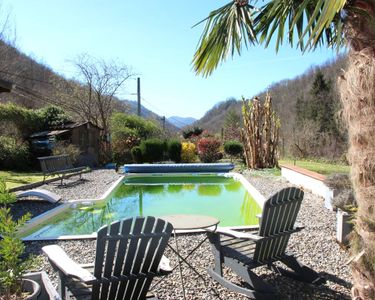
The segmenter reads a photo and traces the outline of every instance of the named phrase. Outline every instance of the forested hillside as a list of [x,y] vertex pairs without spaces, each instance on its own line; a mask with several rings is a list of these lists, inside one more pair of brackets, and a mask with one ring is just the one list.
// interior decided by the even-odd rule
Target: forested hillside
[[[117,98],[115,93],[111,94],[119,83],[126,85],[126,81],[122,82],[124,78],[128,79],[134,77],[130,70],[125,66],[94,59],[86,55],[79,57],[74,63],[78,73],[82,74],[75,79],[67,79],[55,72],[47,66],[22,53],[15,47],[1,40],[0,41],[0,79],[6,80],[15,84],[15,87],[11,93],[0,93],[0,102],[3,103],[11,102],[29,108],[39,108],[51,104],[59,106],[68,112],[75,121],[90,121],[102,127],[106,125],[104,120],[101,115],[106,114],[113,110],[135,114],[136,112],[136,102]],[[155,120],[155,122],[161,125],[161,117],[142,106],[141,112],[143,117]],[[109,73],[111,75],[110,84],[106,84],[106,80],[105,76],[95,78],[97,70],[103,74]],[[177,131],[176,127],[167,121],[166,128],[172,133]]]
[[[271,94],[274,108],[281,120],[281,138],[280,151],[282,156],[315,157],[325,157],[329,159],[339,159],[346,151],[346,131],[338,116],[340,108],[340,103],[336,85],[337,79],[346,63],[346,57],[340,57],[334,61],[330,61],[320,66],[312,67],[303,74],[293,79],[280,81],[271,85],[268,89],[257,95],[262,101],[267,91]],[[236,116],[241,117],[242,103],[241,99],[231,98],[216,105],[200,119],[193,124],[218,134],[228,126],[225,122],[230,123],[228,119],[232,119]],[[242,125],[241,119],[238,124]],[[249,98],[254,97],[249,94]]]

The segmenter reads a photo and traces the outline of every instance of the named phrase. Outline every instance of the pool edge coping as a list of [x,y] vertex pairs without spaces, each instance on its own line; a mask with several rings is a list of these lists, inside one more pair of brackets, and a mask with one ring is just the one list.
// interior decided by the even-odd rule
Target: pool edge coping
[[[104,200],[118,185],[127,175],[121,175],[117,180],[113,182],[109,188],[98,198],[68,200],[61,205],[51,210],[46,211],[42,214],[37,216],[26,223],[24,227],[19,230],[19,236],[23,233],[31,230],[35,227],[59,214],[60,214],[68,209],[74,204],[88,202],[95,202]],[[230,176],[240,181],[245,188],[253,197],[259,206],[263,209],[263,206],[266,199],[242,174],[235,172],[229,172],[227,173],[216,173],[219,174],[223,174],[223,176]],[[65,235],[54,237],[49,237],[41,239],[39,238],[21,238],[24,242],[47,241],[75,240],[92,239],[96,239],[96,231],[95,233],[82,235]],[[256,228],[258,225],[240,225],[238,226],[228,226],[225,228],[236,229],[249,229]],[[207,230],[203,230],[177,230],[176,233],[181,234],[196,233],[207,232]],[[149,173],[151,174],[164,175],[161,173]],[[139,173],[135,173],[131,175],[136,175]],[[180,173],[175,173],[180,175]]]
[[[117,180],[113,182],[110,186],[100,197],[94,198],[86,198],[69,200],[64,202],[60,205],[37,216],[33,218],[29,221],[18,231],[18,235],[22,235],[26,232],[31,230],[35,227],[57,215],[62,213],[68,209],[73,205],[71,204],[90,202],[96,202],[104,200],[117,186],[121,182],[125,176],[121,175]],[[59,240],[59,237],[67,237],[63,239],[69,239],[70,236],[60,236],[56,237],[53,237],[41,239],[31,238],[20,238],[24,241],[36,241],[55,240]],[[84,235],[86,238],[90,239],[92,235]],[[77,235],[76,237],[82,237],[82,235]]]

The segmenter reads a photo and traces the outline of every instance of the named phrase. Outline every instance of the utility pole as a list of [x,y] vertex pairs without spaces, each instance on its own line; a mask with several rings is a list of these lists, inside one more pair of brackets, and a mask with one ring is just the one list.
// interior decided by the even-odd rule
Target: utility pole
[[161,116],[161,120],[163,125],[162,124],[163,128],[163,131],[165,131],[165,125],[166,119],[164,115],[162,118]]
[[138,103],[137,110],[137,115],[140,116],[141,116],[141,101],[140,84],[140,77],[138,77],[137,80],[137,105]]

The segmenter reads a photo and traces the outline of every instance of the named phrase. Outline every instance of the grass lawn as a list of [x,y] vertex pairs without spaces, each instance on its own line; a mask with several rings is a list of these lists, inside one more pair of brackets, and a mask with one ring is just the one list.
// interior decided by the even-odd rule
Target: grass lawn
[[299,167],[304,168],[308,170],[316,172],[323,175],[329,175],[335,173],[349,173],[350,167],[346,165],[337,164],[329,163],[317,162],[305,160],[295,160],[297,161],[291,160],[286,159],[284,160],[280,160],[279,163],[282,164],[286,164],[295,165]]
[[6,186],[9,190],[9,188],[13,188],[18,186],[35,182],[44,180],[43,179],[43,177],[42,173],[22,172],[4,171],[0,171],[0,177],[4,177],[6,182]]

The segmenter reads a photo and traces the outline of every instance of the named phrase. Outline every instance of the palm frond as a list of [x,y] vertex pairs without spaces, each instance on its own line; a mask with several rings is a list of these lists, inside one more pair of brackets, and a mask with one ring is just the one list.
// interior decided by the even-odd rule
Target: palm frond
[[291,45],[299,47],[302,51],[311,50],[324,44],[337,49],[341,48],[345,43],[343,31],[345,21],[341,16],[342,10],[353,11],[350,0],[270,0],[258,10],[247,3],[252,1],[231,0],[233,1],[214,11],[205,19],[198,23],[206,22],[203,32],[193,59],[193,67],[196,73],[208,76],[215,70],[220,62],[225,60],[230,55],[241,54],[242,46],[248,47],[250,45],[260,43],[268,47],[271,42],[275,42],[277,52],[284,41]]
[[[318,5],[316,5],[316,10],[319,9],[319,13],[313,22],[314,26],[306,28],[305,32],[301,39],[307,35],[308,39],[306,44],[310,49],[316,47],[316,46],[325,42],[330,46],[339,48],[342,44],[343,38],[344,38],[342,34],[343,22],[339,14],[347,3],[347,0],[329,0],[324,1],[320,0]],[[326,33],[326,37],[331,38],[328,40],[324,40],[324,30]]]
[[[254,20],[255,28],[255,32],[260,36],[259,41],[267,47],[274,37],[276,42],[276,50],[278,50],[284,39],[285,32],[287,32],[286,40],[292,47],[296,45],[302,50],[313,49],[320,45],[325,44],[335,48],[340,48],[343,44],[343,33],[342,35],[343,22],[340,17],[340,13],[348,0],[275,0],[267,3],[261,10]],[[277,29],[277,36],[274,35]]]
[[227,58],[229,54],[233,56],[236,53],[241,54],[242,45],[256,44],[256,35],[253,26],[253,16],[254,8],[250,5],[237,5],[236,2],[231,2],[212,12],[207,18],[195,25],[197,25],[206,20],[206,24],[193,59],[193,67],[196,73],[205,76],[210,75],[217,67],[219,63]]

